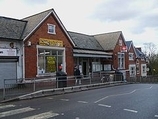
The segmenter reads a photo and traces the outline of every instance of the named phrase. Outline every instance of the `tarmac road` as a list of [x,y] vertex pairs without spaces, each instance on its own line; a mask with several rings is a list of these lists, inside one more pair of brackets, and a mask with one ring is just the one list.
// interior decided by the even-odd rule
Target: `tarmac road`
[[16,119],[38,119],[39,117],[45,119],[49,118],[56,119],[154,119],[158,118],[158,84],[130,84],[128,85],[123,85],[111,87],[97,89],[93,90],[89,90],[80,92],[65,94],[46,97],[33,99],[29,100],[23,100],[15,102],[4,103],[0,104],[0,118],[11,119],[9,118]]

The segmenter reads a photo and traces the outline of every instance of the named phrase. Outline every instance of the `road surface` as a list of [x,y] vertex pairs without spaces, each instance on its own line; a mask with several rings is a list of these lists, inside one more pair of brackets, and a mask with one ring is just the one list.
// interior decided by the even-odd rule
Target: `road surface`
[[0,104],[0,119],[56,119],[158,119],[158,84],[128,84],[130,85],[125,85],[110,87],[91,90],[79,92],[60,95],[46,97],[29,100],[24,100],[15,102],[5,103]]

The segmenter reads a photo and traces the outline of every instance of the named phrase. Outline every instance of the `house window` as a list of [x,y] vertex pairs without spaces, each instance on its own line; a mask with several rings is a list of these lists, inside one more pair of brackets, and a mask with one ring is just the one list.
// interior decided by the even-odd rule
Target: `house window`
[[146,74],[146,68],[145,64],[142,68],[144,74],[145,72]]
[[136,67],[132,65],[133,66],[129,66],[130,76],[131,77],[135,77],[136,75]]
[[48,26],[48,33],[51,34],[56,34],[55,29],[55,25],[51,24],[47,24]]
[[105,71],[109,70],[110,72],[111,68],[111,64],[105,64],[104,67],[104,71]]
[[129,60],[134,60],[134,54],[133,53],[129,53]]
[[124,69],[125,67],[125,54],[123,53],[118,53],[118,69]]
[[122,46],[122,41],[123,40],[119,39],[119,46]]

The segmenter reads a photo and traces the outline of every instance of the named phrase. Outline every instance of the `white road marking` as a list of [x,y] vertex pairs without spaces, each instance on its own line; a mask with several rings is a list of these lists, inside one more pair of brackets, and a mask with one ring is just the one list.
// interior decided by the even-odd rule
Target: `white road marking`
[[0,109],[8,108],[11,107],[15,107],[15,105],[0,105]]
[[61,99],[59,100],[65,101],[69,101],[69,99]]
[[54,98],[50,97],[46,98],[49,99],[50,99],[50,100]]
[[83,101],[77,101],[80,103],[87,103],[89,102]]
[[107,96],[100,99],[94,102],[95,103],[97,103],[107,98],[116,96],[127,95],[134,93],[136,90],[134,90],[128,93],[124,93],[112,95]]
[[24,107],[26,108],[22,108],[8,111],[4,112],[1,112],[0,114],[0,118],[13,115],[22,113],[35,110],[35,109],[28,107]]
[[53,113],[52,111],[48,111],[50,112],[47,112],[39,114],[32,116],[24,118],[22,119],[46,119],[60,115],[57,113]]
[[133,113],[137,113],[139,111],[128,109],[124,109],[124,111],[133,112]]
[[152,89],[154,87],[152,86],[148,87],[150,88],[140,88],[135,90],[141,90],[148,89]]
[[106,107],[110,108],[111,106],[110,105],[98,104],[100,106]]
[[94,102],[95,103],[97,103],[109,97],[110,96],[105,96],[107,97],[104,97]]
[[158,115],[155,115],[155,118],[158,118]]

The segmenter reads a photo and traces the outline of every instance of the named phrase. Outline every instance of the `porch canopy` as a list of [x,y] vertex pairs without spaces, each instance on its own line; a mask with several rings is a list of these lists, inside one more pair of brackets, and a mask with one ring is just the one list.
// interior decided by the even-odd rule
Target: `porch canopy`
[[107,58],[112,58],[112,53],[108,53],[103,51],[99,51],[89,50],[75,49],[73,49],[73,56],[76,57],[94,57]]

